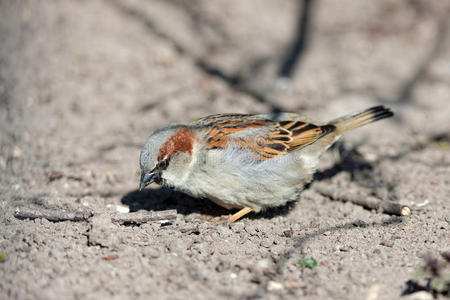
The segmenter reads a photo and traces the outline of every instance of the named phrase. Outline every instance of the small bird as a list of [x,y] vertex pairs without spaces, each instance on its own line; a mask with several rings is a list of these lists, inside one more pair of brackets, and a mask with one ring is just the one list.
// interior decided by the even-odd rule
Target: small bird
[[252,211],[257,213],[267,208],[280,206],[297,199],[304,186],[312,180],[322,153],[332,145],[343,133],[376,121],[393,116],[390,110],[382,106],[376,106],[371,108],[344,116],[325,123],[315,122],[297,113],[247,114],[227,113],[208,116],[194,121],[187,125],[174,124],[155,131],[146,141],[140,153],[140,166],[141,170],[140,191],[152,182],[176,189],[196,198],[207,198],[227,209],[241,209],[227,219],[231,223]]

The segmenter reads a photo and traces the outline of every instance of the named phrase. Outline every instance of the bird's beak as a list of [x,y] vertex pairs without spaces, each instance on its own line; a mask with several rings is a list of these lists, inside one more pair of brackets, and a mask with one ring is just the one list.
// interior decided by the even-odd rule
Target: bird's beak
[[142,172],[141,177],[139,189],[139,191],[141,191],[148,185],[153,182],[156,175],[155,173],[150,173]]

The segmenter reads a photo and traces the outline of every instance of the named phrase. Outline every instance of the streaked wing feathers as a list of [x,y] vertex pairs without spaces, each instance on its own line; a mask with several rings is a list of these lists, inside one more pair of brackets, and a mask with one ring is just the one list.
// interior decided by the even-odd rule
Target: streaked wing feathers
[[313,143],[323,136],[335,130],[335,126],[331,125],[327,125],[321,126],[306,122],[291,120],[293,121],[282,121],[278,122],[266,119],[256,115],[232,114],[220,114],[203,118],[196,121],[192,124],[203,127],[207,132],[207,147],[210,149],[222,149],[232,143],[252,152],[257,159],[262,160],[276,157],[290,152],[299,150],[308,145]]

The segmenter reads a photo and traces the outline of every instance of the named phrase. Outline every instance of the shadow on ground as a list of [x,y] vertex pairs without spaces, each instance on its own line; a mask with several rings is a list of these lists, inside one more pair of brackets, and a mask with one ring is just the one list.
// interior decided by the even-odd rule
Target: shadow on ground
[[[121,203],[129,207],[131,212],[135,212],[141,210],[156,211],[160,211],[172,209],[176,209],[178,213],[185,215],[196,213],[204,215],[209,215],[214,217],[228,215],[234,211],[228,210],[217,205],[213,202],[207,199],[199,199],[193,198],[183,193],[167,188],[162,187],[155,189],[147,189],[142,191],[136,190],[131,191],[124,195],[121,200]],[[251,214],[246,217],[253,219],[262,218],[270,219],[280,215],[287,215],[295,206],[295,200],[281,207],[267,209],[266,211],[256,214]]]

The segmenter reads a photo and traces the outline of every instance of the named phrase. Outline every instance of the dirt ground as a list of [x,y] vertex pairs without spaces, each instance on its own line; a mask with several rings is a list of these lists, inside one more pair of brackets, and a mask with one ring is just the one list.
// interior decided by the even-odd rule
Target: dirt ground
[[[292,80],[276,79],[281,64],[296,34],[300,11],[297,1],[205,1],[157,0],[33,1],[0,0],[0,255],[0,299],[299,299],[399,299],[427,255],[435,257],[450,249],[450,101],[450,2],[437,0],[311,1],[306,45]],[[204,115],[223,112],[263,113],[280,110],[300,112],[322,121],[381,103],[392,108],[396,116],[353,132],[345,137],[341,159],[331,150],[323,158],[317,180],[338,189],[364,193],[410,206],[414,212],[408,217],[392,216],[328,198],[309,187],[293,205],[244,218],[232,226],[215,224],[220,217],[231,213],[206,200],[199,200],[153,185],[138,193],[140,147],[153,130],[173,122],[187,122]],[[138,226],[113,224],[109,214],[127,211],[160,211],[176,208],[178,218],[169,222],[151,222]],[[92,211],[95,215],[87,220],[54,222],[46,219],[23,219],[14,217],[16,208]],[[319,265],[311,269],[300,265],[299,260],[313,257]]]

